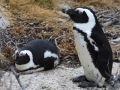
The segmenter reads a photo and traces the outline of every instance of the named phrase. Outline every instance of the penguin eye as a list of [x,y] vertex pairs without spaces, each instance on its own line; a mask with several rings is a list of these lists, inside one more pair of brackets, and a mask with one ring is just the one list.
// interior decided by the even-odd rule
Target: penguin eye
[[79,14],[79,10],[76,9],[75,11]]
[[12,58],[13,56],[13,59],[17,59],[19,56],[18,52],[14,54],[13,54]]
[[75,11],[79,14],[83,14],[83,12],[77,9]]

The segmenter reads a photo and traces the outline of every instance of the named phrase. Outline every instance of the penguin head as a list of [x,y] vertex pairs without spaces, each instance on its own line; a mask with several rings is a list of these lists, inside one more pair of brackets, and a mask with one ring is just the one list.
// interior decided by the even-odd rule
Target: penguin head
[[95,22],[97,19],[95,15],[94,11],[89,8],[85,7],[78,7],[74,9],[63,9],[62,12],[69,15],[72,20],[76,23],[82,23],[80,24],[84,23],[88,23],[92,21]]
[[18,66],[19,65],[27,64],[30,60],[32,57],[32,55],[30,51],[29,50],[25,50],[19,51],[17,50],[13,56],[14,60],[15,58],[15,62]]

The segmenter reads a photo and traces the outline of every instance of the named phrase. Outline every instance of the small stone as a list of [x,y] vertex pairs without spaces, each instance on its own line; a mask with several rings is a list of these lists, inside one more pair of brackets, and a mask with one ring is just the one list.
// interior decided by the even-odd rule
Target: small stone
[[33,26],[35,24],[33,23],[29,23],[29,25]]
[[58,21],[61,22],[66,22],[66,20],[61,18],[59,18]]
[[59,2],[58,5],[58,7],[62,9],[67,9],[65,8],[70,9],[70,7],[67,3],[63,2]]
[[71,18],[66,14],[65,14],[61,11],[56,11],[57,14],[64,17]]
[[87,7],[91,8],[93,11],[97,11],[94,6],[91,5]]
[[0,18],[0,29],[5,29],[10,25],[10,21],[8,20],[3,16],[2,15],[1,13]]

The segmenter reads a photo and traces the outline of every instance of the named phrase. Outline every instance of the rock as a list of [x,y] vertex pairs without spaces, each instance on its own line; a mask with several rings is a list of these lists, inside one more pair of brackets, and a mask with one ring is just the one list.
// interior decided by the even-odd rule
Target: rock
[[[79,74],[82,69],[83,68],[76,68],[75,70],[72,68],[67,68],[63,66],[59,66],[55,68],[55,69],[47,71],[33,73],[33,74],[20,75],[20,80],[24,86],[25,86],[26,90],[42,90],[40,89],[49,90],[47,89],[52,90],[59,90],[57,89],[62,90],[79,90],[79,87],[77,87],[77,84],[73,84],[72,80],[71,79],[75,77]],[[12,73],[13,72],[6,72],[2,79],[3,79],[2,86],[0,86],[0,90],[6,90],[10,85],[10,81],[12,78],[12,90],[19,90],[20,88],[20,87],[17,82],[17,81]],[[7,88],[4,87],[6,83],[7,86]],[[6,82],[4,82],[6,78],[7,82],[5,83]]]
[[1,4],[0,6],[0,30],[5,29],[10,25],[10,21],[3,15],[4,12],[8,12],[7,11]]
[[120,73],[120,64],[118,63],[114,63],[113,65],[112,72],[113,76],[114,75],[118,73]]
[[71,18],[66,14],[64,14],[64,13],[60,11],[56,11],[57,14],[66,18]]
[[61,18],[59,18],[58,21],[61,22],[66,22],[66,20]]
[[70,7],[67,3],[63,2],[59,2],[58,5],[58,7],[62,9],[67,9],[65,8],[70,9]]
[[97,11],[94,6],[90,5],[87,7],[91,8],[95,13]]
[[0,84],[1,86],[2,79],[1,79],[3,76],[5,72],[6,71],[0,71]]
[[5,29],[10,25],[10,21],[8,21],[1,13],[0,16],[0,30]]
[[[58,66],[55,69],[46,71],[38,72],[31,74],[27,74],[25,75],[21,74],[20,76],[20,80],[22,84],[23,86],[24,84],[25,89],[28,90],[86,90],[86,87],[85,89],[77,87],[78,85],[78,83],[74,83],[73,84],[72,79],[80,75],[83,75],[84,74],[83,69],[82,67],[78,68],[68,68],[62,65]],[[8,90],[20,90],[20,87],[15,77],[12,72],[6,72],[2,78],[2,84],[0,84],[0,90],[7,90],[8,87],[9,89],[11,84],[11,89]],[[114,63],[113,70],[113,74],[115,74],[117,70],[115,69],[118,69],[119,65],[118,63]],[[99,89],[101,88],[93,87],[95,88],[88,88],[91,90],[103,90],[103,88]],[[117,88],[119,87],[117,86],[116,86]],[[12,83],[11,81],[12,79]],[[116,85],[118,85],[117,83]]]
[[[70,7],[67,3],[63,2],[58,2],[58,7],[61,9],[67,9],[65,8],[70,9]],[[69,18],[69,16],[68,15],[63,13],[64,12],[58,11],[56,11],[57,14],[61,16]]]
[[33,26],[35,24],[31,22],[31,23],[28,24],[31,26]]

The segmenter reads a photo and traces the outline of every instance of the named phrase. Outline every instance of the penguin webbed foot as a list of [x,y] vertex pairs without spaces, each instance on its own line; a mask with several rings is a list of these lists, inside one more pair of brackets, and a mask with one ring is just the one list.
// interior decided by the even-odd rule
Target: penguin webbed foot
[[77,86],[80,87],[84,88],[89,87],[97,87],[97,84],[94,82],[82,82]]
[[86,75],[83,75],[79,76],[73,79],[72,81],[75,82],[80,82],[87,81],[86,77],[84,76]]
[[114,83],[120,82],[120,78],[115,76],[115,75],[111,77],[106,83],[110,85],[110,86],[114,86],[116,84]]

